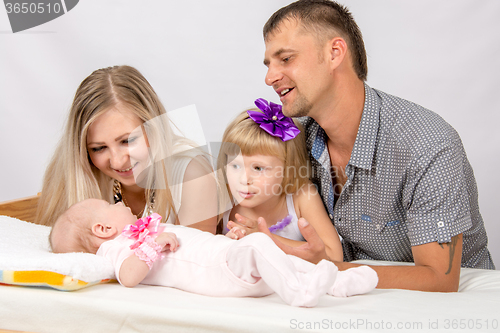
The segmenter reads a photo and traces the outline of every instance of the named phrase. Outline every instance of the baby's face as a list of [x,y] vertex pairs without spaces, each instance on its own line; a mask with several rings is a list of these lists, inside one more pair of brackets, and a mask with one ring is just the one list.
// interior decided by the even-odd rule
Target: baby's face
[[84,207],[92,210],[96,215],[101,222],[113,226],[120,232],[129,224],[134,224],[137,220],[136,215],[133,215],[129,207],[127,207],[121,202],[115,204],[111,204],[104,200],[94,199],[88,199],[81,202]]
[[[84,252],[95,253],[102,242],[106,241],[106,238],[96,237],[90,237],[88,241],[77,241],[82,239],[81,235],[82,229],[92,229],[95,223],[99,223],[109,230],[116,229],[109,236],[113,238],[120,234],[127,225],[136,223],[137,217],[131,213],[129,208],[123,205],[123,203],[111,204],[103,200],[95,199],[88,199],[73,205],[65,214],[69,216],[61,216],[62,220],[56,223],[51,233],[51,238],[52,248],[55,253],[80,252]],[[76,227],[75,223],[83,223],[80,227]]]

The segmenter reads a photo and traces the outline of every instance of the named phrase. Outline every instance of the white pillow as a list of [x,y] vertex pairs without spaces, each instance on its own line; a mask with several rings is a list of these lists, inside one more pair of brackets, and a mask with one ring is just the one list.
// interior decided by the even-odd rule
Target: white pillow
[[49,227],[23,221],[7,216],[0,216],[0,283],[13,285],[44,286],[62,290],[76,290],[87,286],[108,281],[115,278],[112,263],[102,257],[86,253],[72,253],[56,254],[51,252],[48,239],[51,228]]

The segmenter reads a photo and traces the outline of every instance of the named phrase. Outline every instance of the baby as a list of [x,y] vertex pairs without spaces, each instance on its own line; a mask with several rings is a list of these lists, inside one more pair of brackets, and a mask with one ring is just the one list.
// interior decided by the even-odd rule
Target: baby
[[72,206],[57,219],[49,236],[53,252],[81,252],[94,253],[108,258],[114,264],[116,277],[121,284],[128,287],[143,284],[165,286],[210,296],[264,296],[275,292],[288,304],[293,306],[314,307],[322,295],[345,296],[366,293],[374,289],[378,282],[377,274],[369,267],[363,266],[341,271],[330,261],[323,260],[316,265],[296,257],[287,255],[279,249],[269,237],[262,233],[253,233],[240,240],[236,240],[187,227],[168,224],[160,224],[161,217],[156,214],[137,220],[128,207],[120,203],[110,204],[104,200],[88,199]]

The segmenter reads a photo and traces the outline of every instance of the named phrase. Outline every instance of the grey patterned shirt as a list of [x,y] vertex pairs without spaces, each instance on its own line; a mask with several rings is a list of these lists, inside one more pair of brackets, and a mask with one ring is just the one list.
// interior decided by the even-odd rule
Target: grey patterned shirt
[[347,180],[337,200],[333,194],[332,169],[326,143],[327,139],[325,132],[312,118],[305,117],[301,119],[305,129],[308,149],[313,169],[312,180],[317,186],[332,222],[343,239],[344,260],[368,259],[413,262],[411,247],[431,242],[448,243],[454,235],[463,233],[463,244],[462,267],[495,269],[487,245],[487,237],[482,218],[479,212],[476,182],[458,133],[438,115],[418,105],[371,88],[365,84],[365,103],[361,121],[350,159],[345,170]]

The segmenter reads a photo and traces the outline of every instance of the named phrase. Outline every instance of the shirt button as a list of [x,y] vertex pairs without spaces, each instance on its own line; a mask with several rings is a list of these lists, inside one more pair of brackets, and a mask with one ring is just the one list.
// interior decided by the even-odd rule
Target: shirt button
[[333,215],[331,214],[329,214],[329,218],[332,220],[333,219]]
[[444,227],[444,222],[443,221],[439,221],[437,224],[438,227]]

